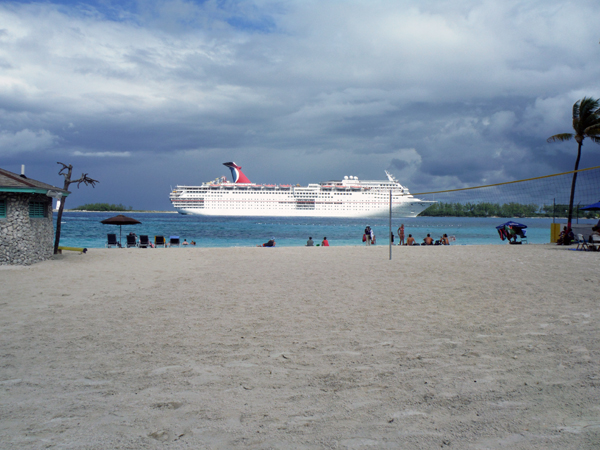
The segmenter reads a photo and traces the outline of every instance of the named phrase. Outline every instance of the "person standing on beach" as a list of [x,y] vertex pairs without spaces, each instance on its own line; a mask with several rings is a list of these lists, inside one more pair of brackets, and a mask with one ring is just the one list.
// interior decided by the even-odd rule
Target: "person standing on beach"
[[399,242],[398,245],[404,245],[405,234],[404,233],[404,224],[401,224],[401,225],[398,229]]
[[369,246],[371,245],[371,231],[372,233],[370,226],[367,225],[367,226],[364,231],[364,235],[366,236],[366,245]]

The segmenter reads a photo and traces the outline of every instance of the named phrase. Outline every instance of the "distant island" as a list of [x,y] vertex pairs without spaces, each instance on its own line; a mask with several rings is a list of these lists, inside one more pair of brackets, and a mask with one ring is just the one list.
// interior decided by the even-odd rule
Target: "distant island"
[[115,205],[117,204],[99,203],[90,203],[92,204],[87,204],[76,207],[70,210],[73,211],[85,211],[106,212],[133,211],[133,208],[131,206],[127,207],[121,204]]
[[[535,204],[521,204],[512,202],[503,204],[483,202],[479,203],[447,203],[439,202],[432,205],[418,215],[421,217],[498,217],[507,218],[564,217],[568,217],[568,205],[559,204],[555,205],[545,205],[541,207]],[[578,218],[595,218],[597,213],[593,211],[579,211]]]

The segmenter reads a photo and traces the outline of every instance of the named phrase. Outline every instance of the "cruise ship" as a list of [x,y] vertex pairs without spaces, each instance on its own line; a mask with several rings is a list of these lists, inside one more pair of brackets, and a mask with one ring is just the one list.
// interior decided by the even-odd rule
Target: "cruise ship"
[[413,197],[405,186],[401,185],[391,174],[385,171],[388,180],[360,180],[355,176],[346,176],[341,180],[329,181],[311,184],[307,186],[293,185],[254,184],[246,177],[239,166],[233,162],[224,163],[231,171],[233,181],[228,181],[224,176],[198,186],[178,185],[170,194],[170,199],[174,207],[179,213],[215,216],[270,216],[367,218],[388,216],[390,205],[390,191],[392,196],[392,213],[394,217],[415,217],[434,202],[421,200]]

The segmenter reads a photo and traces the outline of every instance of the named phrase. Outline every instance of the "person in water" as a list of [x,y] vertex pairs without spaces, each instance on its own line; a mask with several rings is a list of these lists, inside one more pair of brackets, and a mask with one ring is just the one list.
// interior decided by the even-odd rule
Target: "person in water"
[[313,237],[309,237],[308,242],[307,240],[306,246],[314,246],[314,242],[312,238]]
[[272,239],[268,241],[268,242],[261,245],[257,245],[257,247],[274,247],[276,245],[274,236]]
[[321,246],[325,247],[323,246],[329,246],[329,243],[326,237],[324,237],[322,242],[321,245]]

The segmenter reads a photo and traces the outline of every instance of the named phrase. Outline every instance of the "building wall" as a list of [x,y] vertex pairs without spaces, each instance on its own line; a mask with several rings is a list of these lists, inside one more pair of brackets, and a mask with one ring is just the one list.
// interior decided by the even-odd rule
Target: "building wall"
[[[6,199],[7,203],[6,218],[0,218],[0,265],[28,265],[51,258],[53,254],[54,234],[52,215],[52,198],[40,194],[5,193],[0,192],[0,200]],[[46,203],[47,213],[45,218],[29,218],[29,205],[30,201]]]

